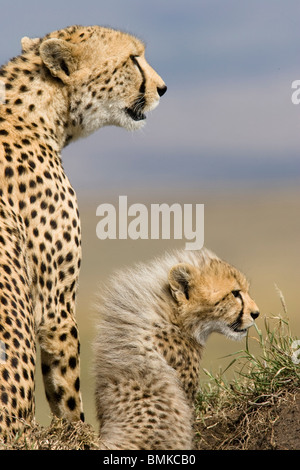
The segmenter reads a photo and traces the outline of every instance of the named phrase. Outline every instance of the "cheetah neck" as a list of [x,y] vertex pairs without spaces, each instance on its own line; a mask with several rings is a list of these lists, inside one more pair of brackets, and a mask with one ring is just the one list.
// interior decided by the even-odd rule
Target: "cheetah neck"
[[153,330],[154,346],[165,359],[170,366],[175,369],[177,373],[183,388],[186,393],[189,400],[193,401],[198,388],[200,369],[200,365],[202,353],[202,346],[199,344],[191,337],[182,332],[176,325],[162,323],[162,324],[153,324]]
[[[45,69],[39,56],[31,52],[19,56],[13,59],[0,69],[0,79],[2,86],[2,98],[0,102],[0,126],[11,125],[18,131],[24,131],[24,138],[31,136],[51,145],[55,150],[60,151],[66,144],[68,131],[67,127],[68,113],[68,95],[66,90],[60,81],[50,76],[49,72]],[[35,57],[29,57],[30,54]]]

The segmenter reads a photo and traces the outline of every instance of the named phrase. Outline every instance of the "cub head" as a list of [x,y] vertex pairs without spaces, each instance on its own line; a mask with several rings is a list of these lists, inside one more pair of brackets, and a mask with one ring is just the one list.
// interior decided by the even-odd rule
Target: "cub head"
[[174,266],[169,273],[169,284],[172,295],[174,297],[177,320],[187,332],[193,336],[199,343],[204,344],[209,334],[215,331],[235,340],[240,339],[245,336],[248,328],[252,326],[259,313],[257,306],[249,294],[249,285],[243,274],[233,267],[219,259],[212,259],[203,267],[199,268],[187,263],[181,263]]
[[[51,33],[38,43],[39,53],[43,63],[50,74],[57,79],[67,92],[69,113],[69,121],[72,127],[69,132],[74,137],[88,134],[105,125],[114,125],[133,130],[141,128],[145,122],[147,112],[154,109],[158,105],[160,97],[164,94],[167,88],[163,80],[148,63],[145,58],[145,46],[140,40],[128,34],[111,29],[98,26],[87,27],[75,26]],[[24,38],[22,44],[25,51],[30,48],[30,40]],[[32,46],[36,47],[36,43],[32,40]]]

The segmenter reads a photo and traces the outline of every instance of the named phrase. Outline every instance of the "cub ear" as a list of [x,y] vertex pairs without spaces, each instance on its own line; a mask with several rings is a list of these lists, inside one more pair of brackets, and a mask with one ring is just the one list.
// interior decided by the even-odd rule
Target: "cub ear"
[[175,300],[179,303],[187,302],[190,298],[190,293],[193,286],[197,271],[195,267],[189,264],[185,263],[180,263],[171,268],[169,272],[168,278],[171,292]]
[[36,45],[40,42],[40,38],[34,38],[24,37],[21,39],[22,53],[27,52]]
[[51,38],[43,41],[40,47],[40,53],[42,60],[53,76],[61,79],[64,83],[68,81],[69,76],[77,69],[77,63],[75,57],[74,50],[74,46],[67,42],[61,39]]

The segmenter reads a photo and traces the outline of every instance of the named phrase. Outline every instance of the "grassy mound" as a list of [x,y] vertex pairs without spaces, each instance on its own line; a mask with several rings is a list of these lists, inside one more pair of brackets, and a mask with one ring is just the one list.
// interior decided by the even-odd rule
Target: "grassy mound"
[[210,377],[210,382],[199,395],[196,406],[197,416],[195,427],[196,449],[249,450],[293,450],[300,449],[300,356],[295,349],[299,345],[291,334],[288,321],[280,317],[265,321],[265,336],[257,328],[256,349],[260,350],[254,354],[250,352],[250,340],[248,340],[246,350],[238,352],[227,368],[232,366],[237,360],[242,363],[234,380],[227,384],[224,378],[224,372],[214,377],[207,372]]
[[4,442],[0,440],[0,450],[95,450],[99,449],[99,440],[97,434],[90,425],[80,422],[73,424],[57,418],[53,418],[50,426],[46,428],[36,423],[31,425],[25,425],[24,430],[15,436],[12,436]]

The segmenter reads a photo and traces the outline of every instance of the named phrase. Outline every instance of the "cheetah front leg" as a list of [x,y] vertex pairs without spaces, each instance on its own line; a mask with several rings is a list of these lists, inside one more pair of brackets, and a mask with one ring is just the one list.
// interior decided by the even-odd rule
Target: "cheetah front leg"
[[25,244],[25,226],[12,210],[5,207],[5,203],[1,200],[0,217],[0,434],[4,435],[17,432],[27,422],[31,422],[34,416],[35,407],[34,398],[34,382],[36,355],[34,319],[30,282]]
[[77,325],[71,311],[61,309],[57,314],[49,310],[44,316],[38,329],[38,336],[40,345],[41,353],[42,372],[46,395],[48,401],[52,412],[55,416],[68,419],[70,421],[84,420],[81,395],[80,391],[79,364],[79,355],[80,345]]

